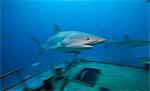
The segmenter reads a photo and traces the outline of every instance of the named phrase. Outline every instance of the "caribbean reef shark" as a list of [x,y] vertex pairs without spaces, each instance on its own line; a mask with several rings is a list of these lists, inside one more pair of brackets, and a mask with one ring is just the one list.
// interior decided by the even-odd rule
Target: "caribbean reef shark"
[[44,53],[42,52],[48,51],[54,49],[65,52],[69,53],[72,52],[78,53],[82,50],[89,49],[93,48],[94,46],[101,43],[105,41],[105,39],[94,35],[82,32],[76,31],[61,31],[59,26],[55,24],[54,26],[55,34],[49,38],[46,42],[42,44],[41,42],[34,37],[32,35],[31,37],[39,47],[40,51],[39,55],[41,55]]
[[105,47],[112,46],[117,46],[115,47],[123,46],[136,47],[138,47],[148,45],[150,44],[150,40],[134,39],[130,38],[128,35],[124,35],[124,38],[122,40],[118,41],[106,42]]

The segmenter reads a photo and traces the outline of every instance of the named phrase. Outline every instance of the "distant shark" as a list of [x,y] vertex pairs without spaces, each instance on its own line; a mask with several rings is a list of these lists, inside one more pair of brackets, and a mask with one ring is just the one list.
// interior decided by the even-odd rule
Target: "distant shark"
[[44,53],[42,52],[48,51],[54,49],[61,51],[71,53],[69,52],[78,53],[82,50],[93,48],[94,46],[101,43],[105,41],[105,39],[94,35],[82,32],[76,31],[61,31],[59,26],[55,24],[54,25],[55,34],[49,38],[46,42],[42,44],[41,42],[34,37],[32,35],[31,37],[39,47],[40,51],[39,55],[41,55]]
[[124,38],[122,40],[118,41],[106,42],[105,46],[108,47],[108,46],[112,46],[112,45],[117,47],[122,46],[136,47],[138,47],[148,45],[150,44],[150,40],[134,39],[130,38],[128,35],[124,35]]

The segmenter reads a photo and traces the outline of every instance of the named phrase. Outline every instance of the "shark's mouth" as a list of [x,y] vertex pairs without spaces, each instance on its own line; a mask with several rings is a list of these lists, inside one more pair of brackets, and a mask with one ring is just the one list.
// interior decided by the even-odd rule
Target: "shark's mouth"
[[92,43],[88,43],[84,44],[84,47],[88,47],[89,48],[93,47],[98,44],[105,42],[106,41],[101,41],[103,42]]
[[87,45],[94,46],[94,44],[93,44],[87,43],[89,44],[85,44]]
[[89,48],[94,47],[94,44],[86,44],[82,46]]

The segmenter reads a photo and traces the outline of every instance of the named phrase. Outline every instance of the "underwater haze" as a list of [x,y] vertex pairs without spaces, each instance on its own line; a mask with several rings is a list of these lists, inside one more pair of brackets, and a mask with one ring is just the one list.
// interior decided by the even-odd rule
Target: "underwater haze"
[[[2,12],[1,17],[1,25],[2,29],[1,34],[1,74],[6,73],[15,69],[21,68],[23,77],[28,76],[40,71],[41,70],[55,64],[68,58],[74,54],[70,53],[65,53],[58,51],[51,50],[45,53],[41,56],[38,56],[39,52],[38,46],[35,44],[31,38],[32,35],[39,39],[42,43],[46,42],[48,38],[52,36],[54,33],[53,25],[56,24],[61,28],[61,31],[77,31],[84,32],[105,38],[106,42],[113,41],[118,41],[123,40],[125,36],[132,39],[140,39],[149,41],[149,26],[148,22],[149,18],[148,13],[149,6],[147,0],[2,0],[1,7]],[[143,66],[140,59],[142,57],[150,57],[148,52],[149,48],[149,44],[140,46],[125,46],[121,44],[118,46],[110,46],[106,47],[105,43],[102,43],[89,50],[83,50],[79,55],[80,58],[84,58],[90,60],[107,62],[121,64],[136,66]],[[17,78],[14,77],[11,81],[15,81]],[[143,42],[140,42],[141,45]]]

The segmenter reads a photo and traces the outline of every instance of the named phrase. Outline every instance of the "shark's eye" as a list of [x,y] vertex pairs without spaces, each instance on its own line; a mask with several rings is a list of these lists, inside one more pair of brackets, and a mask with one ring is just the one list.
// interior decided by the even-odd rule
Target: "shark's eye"
[[88,38],[87,36],[86,40],[90,40],[89,36]]
[[84,37],[83,40],[90,40],[90,38],[88,37]]

